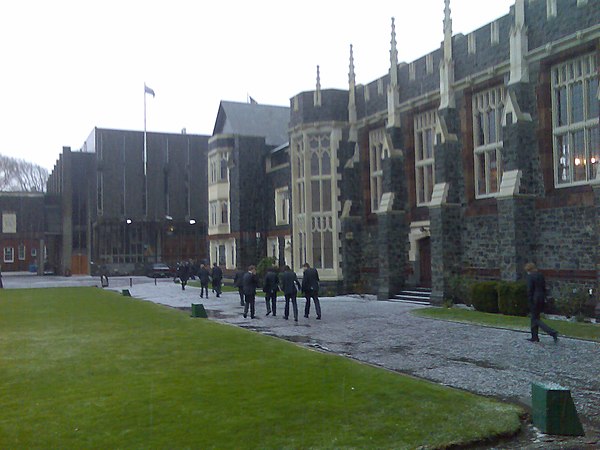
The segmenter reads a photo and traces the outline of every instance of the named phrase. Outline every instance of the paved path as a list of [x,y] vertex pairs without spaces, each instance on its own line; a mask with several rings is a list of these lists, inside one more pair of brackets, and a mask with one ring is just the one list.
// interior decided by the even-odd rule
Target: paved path
[[[549,336],[542,335],[542,343],[534,344],[526,341],[527,333],[419,318],[409,313],[418,306],[403,303],[372,300],[349,296],[322,299],[323,320],[315,320],[314,313],[308,320],[303,317],[304,299],[299,299],[299,323],[283,319],[283,301],[279,297],[277,317],[265,317],[266,308],[263,298],[257,298],[257,319],[243,319],[238,293],[226,293],[220,298],[201,299],[197,288],[189,287],[184,291],[170,280],[159,280],[155,286],[154,280],[135,276],[130,292],[134,297],[178,308],[189,308],[192,303],[203,303],[212,320],[231,324],[287,339],[305,345],[347,356],[376,365],[472,392],[527,404],[530,400],[531,381],[556,382],[570,389],[586,430],[586,439],[600,439],[600,344],[561,337],[556,345]],[[129,287],[129,277],[111,278],[111,289],[120,290]],[[78,281],[83,285],[98,285],[100,280],[82,277]],[[11,287],[10,277],[4,277],[5,287]]]

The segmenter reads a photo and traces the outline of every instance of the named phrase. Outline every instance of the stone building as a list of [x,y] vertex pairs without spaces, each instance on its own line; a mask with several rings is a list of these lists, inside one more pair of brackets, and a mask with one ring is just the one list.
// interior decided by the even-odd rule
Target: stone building
[[289,224],[289,175],[288,132],[290,113],[288,107],[221,101],[212,136],[209,141],[208,160],[208,233],[210,245],[210,259],[227,269],[244,268],[251,264],[256,264],[266,256],[275,256],[280,264],[291,258],[291,232]]
[[364,289],[377,293],[380,298],[389,298],[409,286],[432,287],[432,302],[440,303],[448,293],[450,281],[454,275],[485,279],[517,280],[523,276],[522,266],[529,259],[537,263],[554,291],[565,284],[598,290],[600,277],[600,165],[599,110],[600,0],[517,0],[508,14],[466,35],[453,35],[450,2],[446,0],[441,48],[410,63],[398,63],[403,43],[397,43],[392,19],[389,73],[365,85],[356,82],[354,57],[350,46],[349,90],[321,89],[318,67],[316,90],[298,94],[291,99],[290,145],[294,269],[306,260],[319,269],[323,279],[345,291]]
[[66,146],[48,180],[48,196],[59,202],[62,221],[60,232],[47,245],[52,248],[58,273],[91,273],[100,264],[106,265],[111,273],[128,274],[143,274],[148,263],[161,262],[172,264],[187,259],[202,260],[208,257],[206,240],[207,180],[206,154],[208,146],[208,136],[148,132],[145,139],[144,132],[95,128],[80,150],[75,152]]

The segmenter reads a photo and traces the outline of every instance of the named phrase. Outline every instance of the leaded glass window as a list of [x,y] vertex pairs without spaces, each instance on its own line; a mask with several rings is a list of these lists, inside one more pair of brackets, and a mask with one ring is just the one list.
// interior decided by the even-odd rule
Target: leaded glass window
[[417,115],[414,119],[415,151],[415,181],[417,205],[422,205],[430,202],[434,184],[435,184],[434,155],[434,150],[437,119],[437,115],[436,111],[430,111]]
[[552,86],[553,133],[555,185],[560,187],[583,184],[600,177],[598,169],[600,154],[598,91],[598,67],[596,54],[591,53],[553,66],[551,70]]
[[474,94],[472,102],[473,108],[474,165],[475,175],[475,192],[477,198],[492,196],[498,192],[502,175],[502,153],[503,141],[501,120],[503,115],[505,92],[504,87],[497,87]]

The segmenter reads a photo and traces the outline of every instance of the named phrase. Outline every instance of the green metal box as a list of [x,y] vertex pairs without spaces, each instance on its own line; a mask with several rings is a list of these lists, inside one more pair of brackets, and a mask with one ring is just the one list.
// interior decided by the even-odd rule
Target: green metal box
[[204,304],[192,304],[191,307],[192,307],[192,311],[191,316],[194,317],[206,318],[208,317],[205,309],[203,305]]
[[532,382],[532,406],[533,424],[544,433],[549,434],[560,435],[583,436],[584,432],[571,396],[570,390],[555,383],[544,383]]

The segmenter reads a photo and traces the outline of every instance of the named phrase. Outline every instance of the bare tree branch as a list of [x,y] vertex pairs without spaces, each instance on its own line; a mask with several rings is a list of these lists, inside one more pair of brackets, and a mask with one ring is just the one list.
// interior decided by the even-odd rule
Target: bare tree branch
[[46,184],[48,177],[48,171],[40,166],[23,160],[0,155],[0,191],[42,192],[46,191]]

